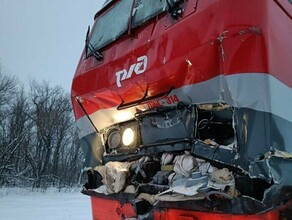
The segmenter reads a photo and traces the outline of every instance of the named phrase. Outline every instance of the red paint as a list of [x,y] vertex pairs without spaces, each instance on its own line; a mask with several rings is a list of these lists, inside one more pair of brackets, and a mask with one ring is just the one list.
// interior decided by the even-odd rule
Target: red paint
[[[292,50],[292,44],[290,38],[292,34],[292,25],[290,17],[284,12],[283,7],[290,13],[292,5],[286,1],[279,0],[277,1],[259,0],[251,3],[245,0],[238,0],[235,5],[232,1],[217,0],[211,1],[201,1],[187,0],[184,16],[177,21],[173,20],[166,11],[158,20],[153,20],[145,25],[132,31],[134,37],[126,36],[100,50],[105,58],[101,61],[96,61],[94,57],[80,60],[72,85],[72,97],[81,96],[86,100],[83,104],[88,114],[92,114],[98,110],[118,106],[122,101],[129,102],[140,99],[144,96],[148,84],[148,92],[154,95],[170,89],[204,81],[221,74],[227,75],[254,72],[271,74],[288,86],[292,88],[292,79],[291,75],[292,63],[289,58]],[[138,75],[133,74],[131,78],[123,81],[121,89],[117,87],[115,73],[122,69],[128,69],[141,55],[147,55],[148,63],[145,73]],[[73,99],[73,104],[76,118],[81,118],[84,114]],[[217,40],[221,34],[223,41]],[[193,8],[197,5],[196,12]],[[193,65],[188,65],[188,60]]]
[[203,212],[189,211],[170,209],[169,210],[163,211],[155,211],[154,214],[154,219],[157,220],[185,220],[189,219],[196,220],[206,220],[204,219],[211,220],[274,220],[279,219],[279,215],[278,211],[271,211],[261,214],[255,215],[257,214],[251,215],[234,215],[230,214],[214,213]]
[[[253,214],[245,215],[247,214],[237,215],[229,214],[225,213],[207,212],[192,211],[172,209],[167,209],[163,210],[154,210],[154,220],[186,220],[190,219],[195,220],[206,220],[204,219],[213,220],[275,220],[280,218],[279,209],[268,211],[264,213],[258,214]],[[121,202],[117,200],[99,198],[99,197],[92,196],[91,199],[92,208],[93,220],[104,220],[102,219],[111,220],[115,220],[129,218],[137,218],[134,207],[129,203],[121,204]]]
[[118,201],[116,200],[104,199],[92,196],[91,199],[92,210],[93,216],[93,220],[104,220],[102,219],[111,220],[117,220],[127,218],[132,218],[136,216],[136,214],[132,204],[128,203],[122,204]]

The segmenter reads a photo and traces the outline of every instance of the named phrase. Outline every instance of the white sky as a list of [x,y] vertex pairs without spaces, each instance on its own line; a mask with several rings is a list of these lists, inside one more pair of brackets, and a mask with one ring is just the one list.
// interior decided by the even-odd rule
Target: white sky
[[60,85],[68,92],[70,91],[72,79],[83,48],[88,24],[92,26],[95,13],[99,10],[104,2],[104,0],[0,0],[0,62],[6,73],[14,74],[24,83],[26,88],[30,79],[35,79],[38,81],[46,80],[52,85]]

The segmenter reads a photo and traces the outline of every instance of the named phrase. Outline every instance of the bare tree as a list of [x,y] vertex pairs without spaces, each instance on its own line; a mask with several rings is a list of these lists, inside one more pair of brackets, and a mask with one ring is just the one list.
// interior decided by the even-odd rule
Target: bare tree
[[46,83],[39,84],[33,81],[31,88],[31,116],[34,122],[35,141],[34,146],[34,156],[37,166],[36,186],[39,187],[43,181],[51,181],[53,184],[56,183],[64,182],[63,175],[60,171],[65,172],[68,171],[60,168],[64,165],[65,158],[63,156],[72,142],[72,132],[74,131],[72,110],[69,95],[64,92],[60,87],[51,87]]
[[4,73],[0,67],[0,185],[44,187],[55,185],[56,186],[70,186],[77,183],[81,168],[81,161],[82,157],[80,144],[77,138],[70,98],[69,94],[65,93],[63,89],[57,86],[52,88],[47,82],[39,83],[35,81],[31,82],[31,88],[28,94],[18,83],[15,77]]
[[16,88],[16,78],[13,76],[5,74],[2,66],[0,64],[0,112],[1,114],[2,107],[7,104],[7,103],[15,92]]
[[29,148],[30,139],[29,137],[31,124],[28,115],[28,107],[26,98],[23,90],[20,90],[11,104],[9,108],[9,113],[6,118],[7,123],[7,127],[6,129],[8,134],[7,139],[10,143],[6,145],[4,152],[4,157],[2,161],[4,165],[2,172],[2,174],[5,169],[6,185],[11,183],[15,184],[23,182],[23,179],[27,178],[26,174],[30,171],[31,168],[28,163],[27,158],[27,151]]
[[16,87],[15,77],[5,74],[0,64],[0,178],[3,183],[3,177],[4,171],[10,168],[8,165],[9,161],[12,156],[11,151],[13,152],[14,151],[14,147],[12,143],[11,143],[9,131],[9,122],[7,119],[10,113],[10,103],[13,102],[15,93]]

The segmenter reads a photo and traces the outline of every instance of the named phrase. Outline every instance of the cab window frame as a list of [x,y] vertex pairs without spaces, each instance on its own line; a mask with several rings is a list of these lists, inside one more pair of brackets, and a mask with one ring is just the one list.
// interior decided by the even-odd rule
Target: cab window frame
[[[118,1],[108,3],[112,3],[109,8],[102,13],[96,17],[90,36],[89,42],[95,50],[99,50],[105,47],[114,42],[126,34],[131,32],[130,30],[134,29],[144,24],[150,20],[168,10],[167,3],[168,0],[116,0]],[[112,34],[114,36],[110,37],[108,36],[112,33],[101,29],[108,27],[106,24],[110,24],[115,22],[103,21],[108,18],[111,21],[116,21],[116,16],[113,16],[113,14],[117,14],[117,15],[121,14],[120,10],[116,10],[123,4],[125,4],[126,1],[128,6],[131,5],[126,12],[126,16],[124,16],[123,25],[120,31],[118,31],[119,29],[115,30],[115,28],[111,27],[111,30],[116,31],[116,33]],[[135,21],[139,15],[141,8],[137,10],[141,2],[147,2],[146,7],[148,7],[152,5],[156,6],[160,4],[163,6],[158,9],[152,8],[153,10],[149,13],[145,13],[143,18],[143,10],[141,15],[137,21]],[[89,49],[87,56],[91,56],[93,54]],[[102,38],[106,37],[102,42]],[[115,26],[120,28],[120,25]],[[153,2],[157,2],[154,5]]]

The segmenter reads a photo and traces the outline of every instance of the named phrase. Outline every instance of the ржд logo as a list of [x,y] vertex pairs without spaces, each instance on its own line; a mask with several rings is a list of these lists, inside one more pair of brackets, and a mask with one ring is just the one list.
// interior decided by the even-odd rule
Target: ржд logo
[[132,64],[127,72],[126,68],[115,73],[116,77],[116,83],[118,87],[121,87],[121,81],[131,78],[131,77],[134,71],[137,75],[144,73],[147,67],[147,60],[148,60],[147,56],[142,56],[137,58],[137,63]]

